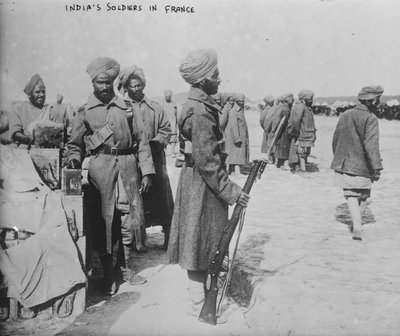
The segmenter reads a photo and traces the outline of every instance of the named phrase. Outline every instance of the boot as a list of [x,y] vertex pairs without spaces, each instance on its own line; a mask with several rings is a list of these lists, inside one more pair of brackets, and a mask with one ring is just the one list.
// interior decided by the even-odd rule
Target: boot
[[104,281],[104,290],[105,294],[109,295],[113,295],[116,294],[117,290],[117,286],[113,267],[113,257],[111,254],[107,254],[102,256],[101,255],[100,259],[103,269],[104,277],[103,275]]
[[124,249],[125,267],[121,267],[122,275],[124,281],[131,285],[139,285],[143,284],[147,282],[143,277],[139,275],[133,270],[132,249],[130,245],[123,245]]

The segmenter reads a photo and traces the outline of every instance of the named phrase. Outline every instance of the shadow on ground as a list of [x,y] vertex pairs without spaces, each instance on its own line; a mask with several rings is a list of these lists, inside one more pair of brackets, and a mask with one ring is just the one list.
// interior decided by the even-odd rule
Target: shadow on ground
[[[77,318],[72,325],[56,334],[60,336],[91,335],[108,335],[109,330],[123,313],[131,306],[138,302],[140,294],[136,292],[123,292],[125,293],[118,294],[112,297],[101,305],[91,307]],[[99,329],[99,320],[101,323],[102,329]]]
[[[350,227],[352,223],[352,221],[348,207],[347,203],[342,203],[344,204],[338,205],[335,209],[335,220]],[[368,206],[368,202],[367,205],[364,210],[362,214],[362,225],[370,224],[375,223],[375,219],[373,214],[372,213],[370,208]]]

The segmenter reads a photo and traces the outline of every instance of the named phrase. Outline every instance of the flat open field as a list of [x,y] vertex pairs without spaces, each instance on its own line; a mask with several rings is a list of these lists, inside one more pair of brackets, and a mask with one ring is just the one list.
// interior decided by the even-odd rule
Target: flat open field
[[[350,219],[346,203],[341,191],[333,185],[333,173],[329,168],[332,157],[331,141],[337,118],[316,116],[317,141],[308,165],[309,173],[300,176],[268,165],[261,179],[253,187],[238,251],[236,275],[232,283],[235,291],[243,285],[241,296],[245,298],[253,289],[253,295],[247,307],[241,308],[231,302],[227,324],[214,326],[203,324],[185,314],[186,292],[185,272],[175,265],[163,265],[166,253],[161,250],[162,234],[158,228],[149,229],[149,253],[137,256],[138,271],[149,280],[144,286],[129,287],[124,283],[117,295],[91,306],[83,315],[62,321],[42,322],[47,328],[29,326],[18,330],[7,327],[6,335],[53,335],[58,332],[62,335],[341,335],[399,335],[400,327],[400,206],[400,122],[380,120],[381,146],[384,170],[380,181],[373,185],[372,196],[363,215],[363,241],[352,241],[348,226]],[[262,133],[258,123],[258,112],[247,111],[252,157],[258,157]],[[180,169],[174,167],[172,157],[168,156],[168,168],[174,193]],[[244,184],[246,177],[242,176],[235,179],[240,184]]]

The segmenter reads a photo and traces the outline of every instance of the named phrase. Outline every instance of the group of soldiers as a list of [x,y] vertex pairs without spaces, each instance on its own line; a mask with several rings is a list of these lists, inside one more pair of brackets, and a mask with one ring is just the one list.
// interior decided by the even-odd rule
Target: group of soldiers
[[[239,174],[241,166],[249,163],[249,134],[245,116],[245,95],[236,93],[217,94],[220,81],[216,52],[212,49],[200,49],[192,52],[183,60],[179,69],[181,76],[190,86],[189,96],[178,116],[177,105],[172,100],[172,91],[165,91],[165,102],[158,104],[144,94],[146,79],[143,69],[133,65],[121,70],[118,61],[108,57],[97,57],[86,68],[94,90],[69,123],[70,130],[65,153],[65,166],[70,169],[80,169],[85,158],[90,158],[88,172],[88,218],[92,249],[98,250],[104,273],[104,291],[111,295],[117,292],[120,278],[132,285],[144,284],[146,280],[134,271],[132,252],[145,252],[145,227],[161,225],[165,234],[165,245],[170,263],[179,263],[188,273],[190,301],[194,312],[198,314],[199,306],[204,300],[206,272],[217,246],[218,240],[228,220],[228,205],[238,204],[246,207],[250,198],[241,187],[229,178],[229,173]],[[261,151],[270,155],[269,159],[282,169],[288,160],[291,172],[305,171],[307,158],[316,140],[316,131],[312,107],[314,93],[309,90],[300,90],[296,104],[292,93],[287,93],[274,100],[271,96],[264,97],[265,106],[260,115],[260,125],[264,129]],[[24,89],[29,102],[14,104],[10,119],[10,137],[17,145],[28,147],[34,142],[34,125],[40,120],[65,123],[65,115],[53,106],[45,104],[46,88],[41,77],[34,74]],[[166,166],[165,148],[171,144],[171,152],[175,156],[178,136],[184,158],[174,202]],[[338,164],[332,168],[342,175],[354,174]],[[365,100],[369,102],[382,94],[383,90],[374,95],[366,89]],[[275,149],[270,145],[282,121],[283,123]],[[346,198],[366,199],[367,193],[350,195],[345,193]],[[380,157],[372,175],[379,180]],[[337,132],[335,143],[340,147],[342,137]],[[360,229],[357,222],[354,227],[358,239]],[[344,143],[340,151],[347,150]]]
[[[301,90],[298,94],[298,101],[294,104],[294,95],[291,93],[284,94],[275,100],[272,96],[268,95],[264,98],[265,106],[261,111],[259,122],[264,131],[262,140],[261,149],[261,153],[268,153],[270,161],[276,164],[277,168],[285,169],[285,161],[289,162],[290,172],[295,173],[298,171],[305,172],[307,159],[316,140],[316,130],[314,116],[312,109],[314,94],[311,90]],[[282,119],[284,120],[280,134],[277,134],[278,140],[275,148],[271,148],[271,141],[273,140],[278,127]]]

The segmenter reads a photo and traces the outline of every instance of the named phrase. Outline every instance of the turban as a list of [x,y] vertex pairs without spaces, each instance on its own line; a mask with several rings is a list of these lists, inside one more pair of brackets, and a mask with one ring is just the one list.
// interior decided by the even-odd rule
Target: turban
[[264,97],[263,100],[265,103],[273,103],[274,101],[274,100],[273,96],[269,95],[268,95]]
[[43,79],[41,78],[39,74],[34,74],[26,85],[24,89],[24,92],[29,96],[33,91],[37,84],[41,82],[43,83]]
[[378,85],[379,86],[369,86],[363,87],[359,93],[358,94],[358,99],[361,100],[371,100],[381,96],[382,95],[384,91],[382,87]]
[[104,72],[106,72],[113,80],[117,77],[120,70],[120,66],[118,62],[115,60],[111,58],[107,57],[98,57],[95,59],[88,65],[86,70],[90,77],[92,81],[100,74]]
[[203,79],[211,77],[217,69],[217,52],[213,49],[201,49],[190,52],[187,56],[182,62],[179,68],[181,75],[186,82],[192,85],[198,83]]
[[314,97],[314,93],[313,91],[304,89],[305,90],[301,90],[298,94],[299,99],[312,99]]
[[133,66],[122,69],[118,77],[122,86],[124,87],[128,79],[131,75],[134,75],[139,77],[144,87],[146,85],[146,81],[143,69],[140,68],[135,65],[133,65]]
[[235,92],[234,97],[235,102],[243,101],[244,103],[245,99],[245,95],[240,93],[236,93]]
[[279,97],[279,101],[282,102],[286,102],[290,99],[294,99],[294,97],[292,93],[288,93],[284,94]]
[[164,92],[164,96],[168,97],[172,97],[173,93],[171,90],[165,90]]

